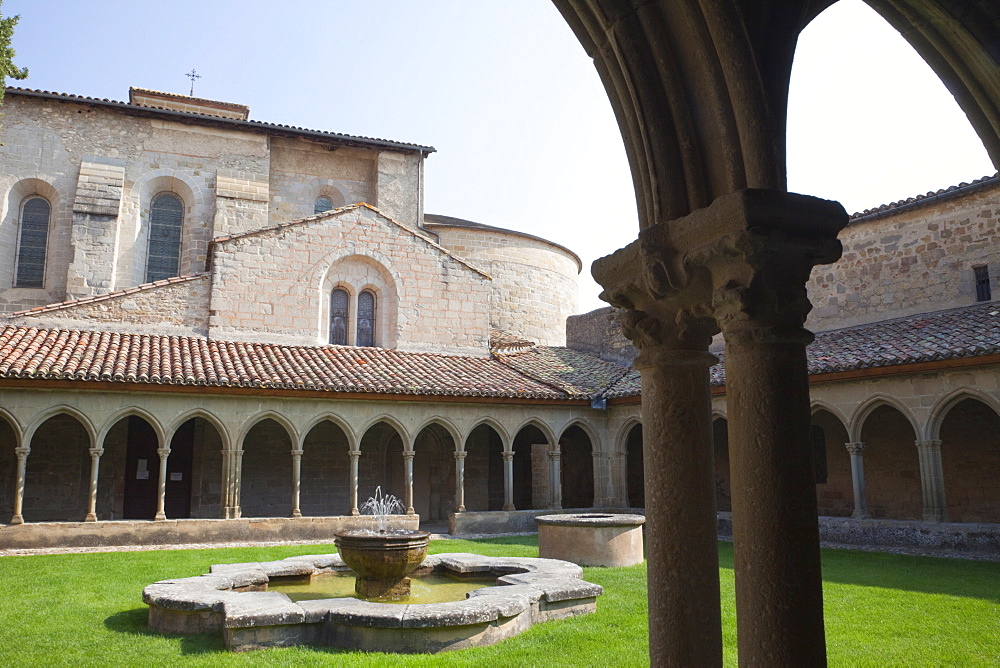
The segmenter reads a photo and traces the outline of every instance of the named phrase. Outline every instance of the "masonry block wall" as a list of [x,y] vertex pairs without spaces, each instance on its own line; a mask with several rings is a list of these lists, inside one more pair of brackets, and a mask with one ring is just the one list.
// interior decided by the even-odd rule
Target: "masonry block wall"
[[485,270],[493,279],[490,297],[490,315],[491,327],[517,335],[542,345],[562,346],[566,344],[565,320],[576,312],[578,292],[577,277],[581,269],[580,261],[575,255],[558,245],[522,234],[486,226],[454,226],[439,222],[442,218],[430,217],[424,227],[439,236],[440,244]]
[[1000,185],[993,181],[978,187],[971,187],[960,197],[953,191],[854,219],[839,235],[844,247],[843,257],[836,264],[816,267],[808,285],[810,301],[815,305],[806,326],[817,332],[925,312],[970,305],[977,300],[972,267],[982,265],[989,266],[994,296],[1000,296],[1000,247],[995,241],[1000,230]]

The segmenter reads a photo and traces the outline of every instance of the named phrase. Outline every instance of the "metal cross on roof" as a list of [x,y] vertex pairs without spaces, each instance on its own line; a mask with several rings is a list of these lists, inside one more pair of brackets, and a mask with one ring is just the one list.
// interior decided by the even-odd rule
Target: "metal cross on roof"
[[195,79],[200,78],[202,76],[197,74],[194,68],[190,72],[184,75],[185,76],[191,79],[191,87],[189,95],[193,97],[193,91]]

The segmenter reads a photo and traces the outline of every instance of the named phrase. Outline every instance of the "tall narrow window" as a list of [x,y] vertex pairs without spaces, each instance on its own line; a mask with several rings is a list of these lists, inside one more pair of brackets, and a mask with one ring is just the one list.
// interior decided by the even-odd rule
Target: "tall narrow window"
[[988,301],[992,299],[991,292],[989,269],[987,265],[973,267],[976,291],[976,301]]
[[349,296],[346,290],[338,288],[334,290],[331,295],[330,334],[330,343],[337,345],[348,345],[349,305]]
[[375,346],[375,324],[376,302],[374,293],[367,290],[360,293],[358,297],[357,334],[356,344],[359,346]]
[[314,207],[314,214],[319,214],[331,210],[333,206],[332,200],[328,197],[324,196],[320,196],[315,200]]
[[826,449],[825,438],[825,434],[821,426],[815,425],[811,425],[811,432],[813,463],[816,484],[826,484],[828,480],[828,473]]
[[23,204],[21,213],[16,272],[14,287],[43,288],[48,230],[50,215],[50,204],[42,197],[31,197]]
[[154,198],[150,207],[150,223],[146,273],[146,283],[179,275],[179,264],[181,235],[183,219],[183,203],[179,197],[170,193],[163,193]]

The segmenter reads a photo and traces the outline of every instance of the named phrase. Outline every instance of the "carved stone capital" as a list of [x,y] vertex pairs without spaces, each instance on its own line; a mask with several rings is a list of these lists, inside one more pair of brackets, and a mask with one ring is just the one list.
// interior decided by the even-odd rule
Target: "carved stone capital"
[[549,459],[554,461],[558,461],[560,459],[561,453],[561,452],[557,450],[553,450],[548,452]]
[[156,452],[161,460],[165,459],[170,455],[171,449],[169,448],[158,448]]
[[513,461],[514,456],[514,452],[504,452],[502,453],[503,461],[508,462]]
[[30,452],[30,447],[23,446],[15,448],[15,453],[18,459],[22,459],[27,457]]
[[352,450],[347,453],[351,458],[355,459],[360,458],[361,454],[363,453],[359,450]]
[[865,443],[861,442],[852,442],[844,444],[850,455],[860,455],[864,453],[865,447]]
[[89,448],[89,453],[92,458],[98,458],[104,455],[104,448]]
[[929,450],[940,449],[941,444],[941,440],[937,439],[931,439],[929,440],[921,440],[915,441],[915,444],[918,449],[925,450]]
[[303,456],[304,452],[304,450],[300,449],[294,449],[290,451],[293,458],[299,458],[299,459]]
[[454,454],[455,459],[460,461],[464,461],[468,453],[464,451],[456,451]]

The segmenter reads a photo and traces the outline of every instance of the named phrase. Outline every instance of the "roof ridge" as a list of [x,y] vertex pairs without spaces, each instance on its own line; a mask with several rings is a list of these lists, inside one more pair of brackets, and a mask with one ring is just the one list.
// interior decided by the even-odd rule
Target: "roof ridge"
[[417,228],[413,228],[399,221],[388,215],[375,206],[364,202],[350,204],[307,217],[281,223],[237,234],[214,238],[210,243],[213,248],[216,244],[298,226],[339,215],[348,211],[363,208],[367,208],[393,224],[408,232],[412,235],[423,240],[432,247],[487,279],[492,281],[492,276],[469,261],[456,254],[452,251],[436,242]]
[[914,205],[936,199],[946,195],[956,194],[980,187],[1000,182],[1000,173],[984,176],[969,182],[964,182],[941,189],[913,196],[902,200],[892,201],[864,211],[852,213],[849,217],[850,222],[864,219],[878,214],[896,210],[910,205]]
[[8,314],[6,318],[44,313],[59,310],[70,307],[89,304],[166,286],[209,277],[209,272],[200,272],[198,273],[166,278],[128,288],[124,288],[103,294],[73,299],[15,312]]

